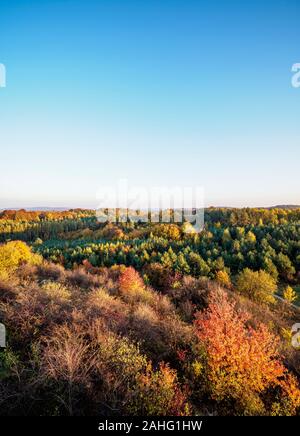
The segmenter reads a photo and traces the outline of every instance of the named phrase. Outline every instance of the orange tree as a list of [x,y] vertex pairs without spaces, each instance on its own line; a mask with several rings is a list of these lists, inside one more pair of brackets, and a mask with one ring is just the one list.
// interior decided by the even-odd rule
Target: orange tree
[[120,290],[124,293],[131,292],[141,289],[143,289],[145,286],[144,282],[137,271],[132,267],[128,267],[123,269],[120,274],[119,281],[119,286]]
[[295,414],[297,409],[300,405],[300,391],[295,378],[287,372],[278,353],[279,345],[279,339],[269,331],[265,325],[261,324],[255,329],[249,325],[250,316],[245,312],[240,312],[236,310],[234,303],[230,302],[224,290],[213,293],[208,309],[204,312],[197,314],[195,324],[197,336],[205,348],[205,371],[201,374],[211,399],[216,400],[223,410],[234,410],[238,414],[252,415],[259,414]]

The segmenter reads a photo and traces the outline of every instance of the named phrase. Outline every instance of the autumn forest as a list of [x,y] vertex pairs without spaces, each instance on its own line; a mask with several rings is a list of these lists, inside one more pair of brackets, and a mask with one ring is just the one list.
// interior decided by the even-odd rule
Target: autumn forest
[[209,208],[205,210],[205,225],[200,233],[193,232],[191,224],[171,222],[167,223],[121,222],[99,223],[94,210],[43,211],[7,210],[0,212],[0,322],[6,327],[6,347],[0,350],[0,402],[2,415],[86,415],[108,416],[123,415],[268,415],[296,415],[300,413],[300,342],[291,327],[299,321],[300,291],[300,209],[287,207],[266,209]]

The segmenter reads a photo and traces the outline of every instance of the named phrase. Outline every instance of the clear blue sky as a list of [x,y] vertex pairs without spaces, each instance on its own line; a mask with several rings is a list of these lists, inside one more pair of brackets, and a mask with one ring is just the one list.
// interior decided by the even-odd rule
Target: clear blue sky
[[51,0],[2,0],[0,16],[0,62],[7,66],[7,88],[0,88],[0,136],[1,158],[0,183],[0,208],[26,206],[97,206],[96,193],[101,185],[115,184],[120,177],[127,177],[131,185],[201,185],[205,188],[207,205],[255,206],[278,204],[300,204],[300,90],[291,86],[291,66],[300,60],[300,0],[274,1],[128,0]]

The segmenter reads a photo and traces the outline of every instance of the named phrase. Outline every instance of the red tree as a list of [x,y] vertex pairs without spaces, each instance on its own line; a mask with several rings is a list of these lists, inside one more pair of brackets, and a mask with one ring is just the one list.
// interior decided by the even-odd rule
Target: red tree
[[145,286],[143,281],[138,272],[132,267],[129,267],[125,269],[120,273],[119,281],[119,285],[121,292],[125,292],[124,293],[137,290],[139,289],[143,289]]
[[[206,363],[208,384],[212,398],[218,401],[235,400],[237,413],[251,414],[280,413],[294,413],[296,408],[300,406],[300,392],[294,378],[288,374],[278,353],[279,345],[279,339],[269,331],[265,325],[261,324],[255,329],[247,325],[250,318],[248,313],[237,311],[234,304],[230,302],[224,291],[219,291],[212,296],[208,309],[203,313],[198,313],[195,323],[197,335],[204,345],[206,350]],[[284,402],[273,402],[268,411],[266,410],[265,393],[272,388],[274,388]]]

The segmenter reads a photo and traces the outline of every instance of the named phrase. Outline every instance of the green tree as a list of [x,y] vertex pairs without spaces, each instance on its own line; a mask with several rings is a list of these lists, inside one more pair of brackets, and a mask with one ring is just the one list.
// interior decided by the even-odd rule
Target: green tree
[[276,267],[272,261],[269,257],[265,257],[262,264],[264,270],[269,274],[277,281],[278,277],[278,271]]
[[190,264],[192,274],[197,277],[202,276],[208,276],[210,269],[209,267],[203,258],[197,253],[191,252],[189,256],[189,266]]
[[178,258],[177,256],[176,268],[175,266],[176,271],[177,271],[183,274],[189,274],[190,272],[190,268],[187,262],[183,253],[179,253]]
[[291,261],[288,256],[282,253],[279,253],[275,260],[280,274],[284,279],[290,280],[295,273],[296,272],[294,267]]

